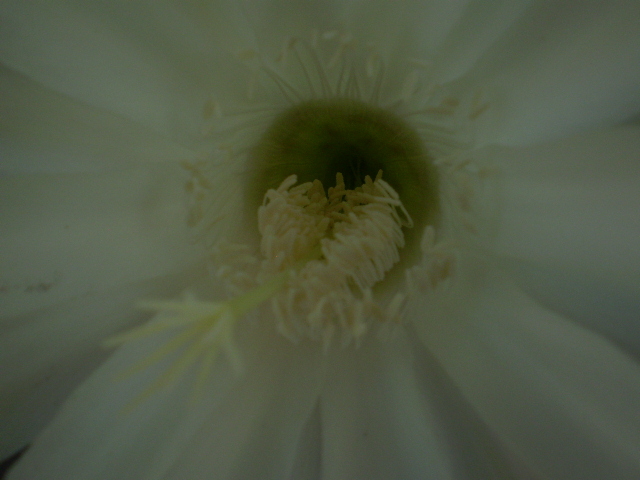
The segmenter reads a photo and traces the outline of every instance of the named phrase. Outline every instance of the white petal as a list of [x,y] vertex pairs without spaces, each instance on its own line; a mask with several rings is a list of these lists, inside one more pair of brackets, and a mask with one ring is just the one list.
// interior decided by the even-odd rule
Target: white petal
[[417,377],[422,385],[422,393],[434,414],[434,424],[438,425],[439,442],[446,447],[453,478],[457,480],[466,479],[472,480],[491,479],[536,478],[530,468],[489,429],[484,421],[467,401],[434,356],[420,340],[413,324],[407,324],[407,329],[411,345],[415,356],[414,367]]
[[483,135],[486,141],[510,144],[522,144],[562,136],[603,124],[619,122],[637,114],[640,107],[640,35],[640,2],[619,0],[604,3],[594,0],[566,2],[535,2],[515,24],[501,38],[469,74],[463,84],[468,88],[480,88],[491,104],[487,114],[490,125]]
[[486,150],[483,155],[502,169],[504,184],[500,228],[491,248],[496,255],[529,261],[539,265],[572,271],[590,278],[640,288],[640,164],[640,127],[626,127],[572,138],[533,148]]
[[4,458],[29,443],[40,430],[48,423],[59,406],[75,387],[103,361],[109,352],[101,346],[105,339],[146,318],[148,314],[135,308],[136,302],[142,299],[176,294],[182,291],[186,283],[205,273],[190,270],[176,275],[121,286],[105,291],[98,295],[88,295],[17,318],[3,321],[0,330],[0,369],[4,373],[0,379],[0,458]]
[[420,378],[412,368],[414,360],[409,343],[404,334],[386,342],[378,343],[376,339],[370,340],[356,349],[347,349],[335,355],[334,369],[329,373],[321,401],[322,439],[322,479],[364,478],[371,479],[389,479],[450,478],[454,467],[449,462],[448,453],[440,442],[437,420],[429,405]]
[[0,6],[3,27],[0,33],[0,59],[3,63],[54,90],[91,105],[116,113],[183,142],[193,141],[200,133],[202,108],[217,78],[226,82],[224,92],[229,95],[238,90],[238,77],[227,78],[232,71],[226,68],[225,58],[232,56],[231,45],[238,35],[225,39],[224,34],[239,26],[238,17],[246,24],[237,5],[182,5],[175,2],[154,2],[153,6],[126,2],[88,3],[79,1],[60,2],[43,0],[29,3],[8,1]]
[[423,340],[490,428],[496,431],[505,444],[533,470],[547,478],[577,479],[636,478],[640,475],[640,412],[637,400],[640,394],[640,367],[607,341],[540,307],[499,274],[486,272],[474,278],[452,298],[436,307],[429,299],[415,310],[416,324]]
[[46,172],[99,171],[135,165],[141,163],[183,160],[193,158],[193,153],[149,131],[126,119],[91,107],[49,90],[6,67],[0,66],[0,90],[4,93],[0,99],[0,157],[2,161],[0,168],[1,172]]
[[591,275],[579,270],[565,269],[533,262],[513,259],[500,259],[500,265],[508,270],[524,291],[546,307],[567,317],[612,340],[623,349],[640,360],[640,323],[637,316],[640,311],[640,287],[633,285],[629,285],[604,276]]
[[197,369],[186,375],[171,390],[162,390],[128,413],[121,411],[168,365],[164,362],[122,381],[115,381],[114,377],[155,349],[158,339],[154,337],[122,348],[73,395],[50,426],[28,451],[8,478],[13,479],[57,479],[80,478],[104,479],[209,478],[258,478],[254,475],[243,475],[252,470],[262,478],[284,479],[292,467],[297,441],[315,405],[319,389],[323,362],[318,348],[295,347],[276,334],[272,323],[256,319],[242,324],[236,336],[245,361],[245,371],[237,377],[223,358],[219,359],[200,400],[193,402],[193,383]]
[[469,2],[465,0],[450,2],[427,2],[419,1],[391,2],[382,0],[366,1],[357,0],[343,3],[343,11],[339,13],[350,33],[360,40],[366,42],[372,42],[381,52],[391,51],[401,56],[404,62],[410,57],[426,59],[432,57],[439,48],[452,27],[458,20]]
[[298,38],[310,40],[313,33],[318,33],[337,28],[335,11],[342,6],[340,2],[326,0],[303,2],[283,0],[251,1],[244,0],[242,9],[247,18],[247,21],[256,41],[255,46],[262,51],[277,53],[290,38]]
[[277,480],[289,477],[294,468],[298,450],[298,444],[315,407],[322,383],[325,359],[316,344],[293,345],[285,339],[271,336],[262,339],[263,343],[252,359],[251,369],[233,391],[223,400],[209,418],[201,426],[185,448],[182,455],[162,478],[180,480],[187,478],[244,479],[249,478],[260,478]]
[[301,435],[298,444],[295,460],[289,477],[288,478],[292,480],[322,480],[322,426],[319,405],[317,405],[307,422]]
[[0,282],[3,301],[0,311],[3,317],[18,315],[79,295],[97,293],[112,286],[161,275],[182,269],[201,257],[199,250],[191,244],[186,224],[182,194],[181,168],[176,164],[158,165],[153,167],[100,173],[21,175],[0,176],[0,222],[3,226],[0,248],[3,254]]
[[[513,28],[514,24],[524,15],[533,0],[499,0],[483,1],[467,1],[460,15],[452,25],[436,50],[433,60],[434,75],[441,82],[454,80],[466,74],[482,56],[486,54],[493,46],[498,41]],[[483,89],[483,84],[471,84],[470,89]]]

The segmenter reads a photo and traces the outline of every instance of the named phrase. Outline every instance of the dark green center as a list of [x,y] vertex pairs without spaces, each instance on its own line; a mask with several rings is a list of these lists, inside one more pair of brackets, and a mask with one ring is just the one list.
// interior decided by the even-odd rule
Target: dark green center
[[344,99],[307,101],[287,110],[277,117],[252,151],[249,168],[250,175],[247,196],[249,210],[255,213],[267,189],[276,188],[288,175],[297,174],[299,183],[320,179],[325,188],[334,186],[337,171],[344,175],[346,187],[351,189],[362,185],[366,174],[374,178],[379,170],[383,169],[383,178],[396,190],[414,222],[414,229],[404,231],[408,249],[413,251],[425,226],[436,223],[439,210],[438,178],[436,170],[423,146],[420,136],[404,121],[394,114],[362,102]]

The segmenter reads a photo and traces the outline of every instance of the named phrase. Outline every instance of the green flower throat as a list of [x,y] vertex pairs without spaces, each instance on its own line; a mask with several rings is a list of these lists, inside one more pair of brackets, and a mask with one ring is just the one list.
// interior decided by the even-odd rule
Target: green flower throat
[[379,170],[384,171],[384,179],[395,189],[414,222],[415,228],[405,231],[407,245],[401,263],[415,261],[414,252],[418,252],[417,244],[425,226],[437,224],[439,208],[439,195],[438,174],[423,146],[423,141],[413,128],[398,116],[386,110],[355,100],[338,98],[303,102],[281,113],[271,124],[253,150],[249,163],[250,177],[247,190],[247,200],[250,222],[254,222],[256,207],[262,203],[265,190],[277,188],[285,177],[295,174],[300,182],[319,180],[326,186],[335,185],[336,172],[343,173],[346,188],[351,189],[361,186],[366,176],[374,178]]

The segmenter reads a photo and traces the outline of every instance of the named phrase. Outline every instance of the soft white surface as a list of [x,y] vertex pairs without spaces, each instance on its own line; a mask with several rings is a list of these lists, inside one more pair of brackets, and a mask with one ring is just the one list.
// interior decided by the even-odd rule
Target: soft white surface
[[484,420],[515,453],[532,469],[550,478],[576,479],[635,478],[640,474],[640,421],[637,399],[640,394],[640,365],[604,339],[537,305],[498,271],[482,266],[475,277],[470,274],[460,286],[456,296],[463,295],[463,302],[431,302],[417,306],[416,316],[429,310],[430,316],[416,323],[422,340],[441,363],[463,394]]
[[584,271],[556,268],[552,265],[530,262],[510,258],[500,260],[501,265],[508,270],[512,277],[523,289],[528,294],[548,308],[587,327],[613,341],[623,349],[640,360],[640,323],[637,318],[640,307],[640,290],[637,285],[613,281],[608,276],[585,275]]
[[192,244],[186,225],[185,203],[182,191],[184,178],[179,165],[172,163],[98,173],[15,174],[0,177],[0,221],[3,226],[0,248],[3,253],[0,283],[4,288],[0,310],[4,318],[19,315],[75,296],[99,292],[106,288],[174,272],[202,257],[200,249]]
[[636,114],[640,107],[640,27],[637,20],[640,16],[640,3],[633,0],[617,0],[606,2],[587,0],[562,2],[533,2],[518,21],[513,23],[508,31],[484,54],[462,82],[466,87],[480,88],[484,96],[490,100],[490,109],[487,113],[492,120],[483,135],[485,141],[519,145],[560,137],[581,131],[622,121]]
[[631,126],[592,132],[532,147],[520,148],[493,148],[478,152],[485,160],[493,163],[500,171],[502,186],[500,202],[500,226],[490,248],[495,255],[529,261],[539,265],[552,266],[559,270],[565,269],[614,285],[618,284],[640,288],[640,181],[640,127]]
[[640,325],[637,318],[640,305],[640,166],[640,130],[636,125],[592,132],[532,147],[512,148],[489,148],[479,152],[478,156],[498,167],[502,181],[500,227],[492,239],[489,248],[499,261],[527,291],[549,307],[614,340],[640,358]]
[[257,319],[263,324],[250,327],[254,331],[244,332],[251,341],[243,344],[247,357],[247,369],[234,388],[218,405],[207,420],[201,424],[181,454],[163,478],[178,480],[186,478],[242,479],[249,478],[261,478],[277,480],[288,477],[293,468],[300,438],[307,422],[317,402],[317,397],[322,387],[326,359],[322,354],[319,345],[306,343],[295,346],[275,332],[272,319],[267,316]]
[[448,453],[442,444],[437,424],[426,397],[421,380],[412,367],[414,360],[409,343],[403,331],[396,338],[383,343],[370,338],[357,350],[349,349],[336,354],[321,397],[322,445],[322,474],[324,479],[365,478],[373,479],[418,478],[450,478],[454,467],[449,462]]
[[148,318],[149,314],[136,308],[136,303],[142,298],[177,295],[186,284],[205,272],[192,268],[177,274],[135,282],[131,282],[93,294],[86,295],[13,318],[4,320],[0,328],[0,363],[3,373],[0,379],[0,458],[5,458],[25,445],[49,422],[61,404],[80,382],[104,361],[110,351],[101,346],[104,339]]
[[[237,82],[216,74],[221,68],[226,68],[239,48],[248,48],[239,43],[238,34],[243,41],[246,37],[246,20],[238,11],[239,5],[210,5],[211,9],[204,4],[181,2],[156,2],[152,4],[102,1],[88,3],[81,1],[57,2],[39,1],[28,3],[7,1],[0,8],[4,26],[0,35],[0,60],[8,66],[60,93],[68,95],[87,104],[122,116],[184,144],[190,144],[198,138],[203,104],[216,87],[230,94],[241,90]],[[231,42],[223,43],[227,32],[236,30]]]
[[[186,237],[181,192],[184,172],[164,160],[181,160],[197,148],[203,103],[216,91],[223,106],[234,105],[244,96],[251,71],[234,60],[241,49],[254,48],[273,55],[290,35],[308,35],[312,28],[352,30],[401,65],[407,57],[432,61],[435,82],[455,80],[461,94],[481,93],[491,106],[478,125],[478,140],[513,145],[529,144],[624,120],[640,107],[639,2],[622,0],[611,2],[466,1],[454,2],[217,2],[33,1],[6,0],[0,4],[1,171],[0,196],[3,315],[0,354],[11,372],[0,386],[8,393],[1,403],[7,452],[28,442],[50,417],[54,408],[102,357],[94,343],[120,326],[141,320],[128,306],[138,296],[168,295],[190,282],[174,275],[199,258]],[[20,463],[11,478],[202,478],[248,478],[258,471],[279,479],[306,462],[319,462],[326,478],[410,476],[431,472],[440,477],[463,475],[454,466],[470,429],[479,438],[493,438],[481,422],[486,422],[523,470],[562,479],[638,478],[639,366],[604,340],[537,306],[501,278],[482,277],[441,309],[427,301],[413,312],[420,335],[466,398],[447,414],[465,425],[457,439],[437,422],[425,387],[415,343],[402,336],[381,347],[369,345],[336,356],[318,408],[323,367],[315,348],[296,347],[269,331],[269,322],[240,331],[249,370],[236,380],[222,361],[214,373],[211,401],[194,410],[185,406],[190,379],[125,417],[117,413],[155,372],[114,384],[111,376],[153,348],[154,340],[124,347],[80,387]],[[626,128],[531,148],[496,148],[482,151],[503,170],[503,225],[492,248],[504,266],[540,263],[552,277],[555,268],[636,292],[638,273],[638,131]],[[100,322],[84,331],[84,320]],[[466,409],[475,407],[482,421]]]
[[91,107],[79,101],[57,93],[4,66],[0,66],[0,89],[3,93],[0,100],[0,173],[39,173],[96,172],[179,159],[193,159],[194,153],[121,116],[112,114],[105,110]]
[[185,375],[170,389],[164,389],[131,411],[122,411],[172,361],[172,356],[145,371],[123,380],[116,380],[118,374],[158,347],[159,338],[148,338],[123,347],[74,393],[55,420],[25,455],[25,461],[16,467],[9,479],[50,479],[87,478],[95,479],[198,478],[285,478],[292,467],[298,439],[315,405],[323,374],[322,354],[317,346],[294,346],[275,333],[272,323],[254,319],[251,328],[242,329],[237,337],[239,346],[245,354],[245,372],[239,376],[233,373],[224,358],[220,358],[199,403],[192,398],[196,369]]

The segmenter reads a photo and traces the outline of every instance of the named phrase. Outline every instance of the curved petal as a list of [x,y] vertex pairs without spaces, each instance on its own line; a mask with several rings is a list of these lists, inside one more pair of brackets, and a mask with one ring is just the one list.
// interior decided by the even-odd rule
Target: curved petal
[[285,0],[270,0],[266,1],[242,0],[242,11],[246,18],[247,26],[252,33],[254,42],[253,47],[275,53],[279,53],[285,42],[294,37],[303,38],[310,38],[314,30],[320,32],[331,29],[336,28],[336,10],[342,6],[340,2],[333,0],[312,0],[304,2],[293,2]]
[[292,467],[297,441],[315,405],[322,378],[323,359],[318,348],[293,345],[276,334],[273,323],[255,320],[244,321],[236,333],[239,348],[244,356],[244,372],[239,375],[233,373],[223,358],[218,359],[202,392],[194,397],[194,385],[199,369],[194,367],[175,383],[137,404],[135,399],[174,359],[170,358],[125,379],[114,380],[117,376],[155,350],[162,339],[155,336],[124,346],[78,389],[61,410],[58,415],[11,472],[9,479],[65,478],[120,479],[199,478],[254,478],[251,469],[262,478],[285,478]]
[[3,63],[54,90],[91,105],[123,116],[187,144],[200,136],[202,108],[217,79],[226,83],[223,91],[230,95],[237,90],[238,78],[224,79],[221,70],[225,72],[232,47],[238,48],[238,34],[228,37],[216,35],[217,26],[225,33],[247,24],[237,5],[218,2],[206,7],[202,3],[165,1],[152,4],[124,2],[57,2],[37,1],[28,3],[8,1],[0,5],[0,16],[3,26],[0,36],[0,58]]
[[339,15],[348,32],[362,41],[373,43],[384,52],[390,51],[402,55],[404,60],[413,57],[431,58],[438,50],[450,30],[456,23],[469,2],[467,0],[451,2],[425,2],[417,0],[391,3],[383,0],[366,1],[357,0],[342,3],[343,8]]
[[406,327],[415,358],[414,367],[417,377],[423,386],[423,394],[427,400],[439,427],[440,442],[447,445],[448,455],[454,472],[451,478],[458,480],[464,479],[475,480],[487,479],[496,480],[531,479],[540,478],[488,427],[439,363],[434,355],[422,343],[413,323],[409,323]]
[[524,144],[565,135],[604,124],[617,123],[637,114],[640,109],[640,34],[640,3],[630,0],[618,0],[605,3],[595,0],[562,2],[535,2],[512,26],[465,77],[462,88],[480,88],[490,103],[483,137],[485,141],[515,145]]
[[577,479],[636,478],[640,475],[640,412],[637,400],[640,393],[640,366],[605,340],[540,307],[495,270],[476,277],[468,269],[469,279],[460,278],[455,298],[439,303],[429,299],[416,306],[416,325],[423,341],[436,356],[464,395],[507,446],[534,471],[549,478]]
[[[493,46],[497,42],[512,29],[535,0],[494,0],[488,1],[476,0],[467,2],[461,14],[442,40],[433,57],[434,76],[441,82],[452,81],[466,74]],[[475,90],[483,87],[480,85],[471,85]]]
[[258,339],[261,344],[252,360],[252,371],[248,371],[239,384],[216,408],[185,447],[181,455],[162,478],[180,480],[187,478],[237,479],[260,478],[277,480],[290,477],[296,462],[299,442],[302,438],[307,423],[313,413],[322,384],[325,360],[318,345],[306,343],[295,345],[272,334]]
[[557,266],[536,264],[534,262],[502,258],[499,265],[507,270],[522,289],[544,306],[573,320],[616,343],[620,347],[640,361],[640,323],[638,317],[640,310],[640,288],[636,286],[614,281],[610,278],[589,274],[579,270],[559,268]]
[[321,398],[320,411],[322,426],[322,478],[327,480],[348,478],[391,479],[450,478],[455,470],[441,436],[437,418],[431,408],[420,376],[414,370],[414,360],[410,345],[404,333],[398,332],[398,337],[381,342],[370,338],[356,349],[349,348],[332,355],[334,363]]
[[588,134],[536,147],[512,149],[498,148],[485,150],[477,155],[485,157],[502,170],[503,178],[501,225],[490,249],[500,257],[510,257],[531,262],[544,267],[553,267],[614,285],[621,284],[635,289],[640,288],[640,165],[640,128],[635,126]]
[[80,295],[96,293],[113,286],[178,271],[201,258],[202,252],[190,243],[182,199],[182,172],[177,164],[159,164],[152,167],[97,173],[12,175],[0,177],[0,221],[3,226],[0,248],[3,254],[1,275],[2,317],[20,315]]
[[640,308],[640,217],[640,129],[637,125],[605,130],[534,147],[506,148],[488,148],[475,152],[475,158],[481,162],[498,167],[503,187],[498,197],[502,222],[488,247],[501,266],[509,271],[524,289],[545,305],[608,337],[633,354],[640,357],[640,325],[637,320]]
[[185,160],[195,157],[193,153],[162,137],[142,128],[129,120],[91,107],[49,90],[8,68],[0,65],[0,89],[3,93],[0,99],[0,169],[3,173],[101,171],[134,166],[144,163]]
[[320,454],[322,479],[362,478],[373,479],[420,479],[443,478],[476,480],[485,479],[506,479],[526,477],[530,472],[487,428],[432,356],[416,338],[414,329],[396,331],[391,339],[370,339],[356,349],[345,350],[334,357],[333,370],[329,372],[326,386],[321,397],[318,432],[322,440]]
[[192,269],[175,275],[118,286],[95,295],[88,295],[34,312],[18,318],[5,319],[0,327],[0,369],[4,373],[0,379],[0,459],[28,444],[51,419],[59,406],[78,384],[104,360],[109,352],[101,346],[102,340],[147,318],[147,314],[135,309],[135,303],[141,299],[167,295],[174,295],[183,290],[184,285],[205,273],[201,266],[200,271]]
[[317,405],[308,420],[300,437],[293,467],[288,478],[292,480],[322,480],[322,428],[319,405]]

